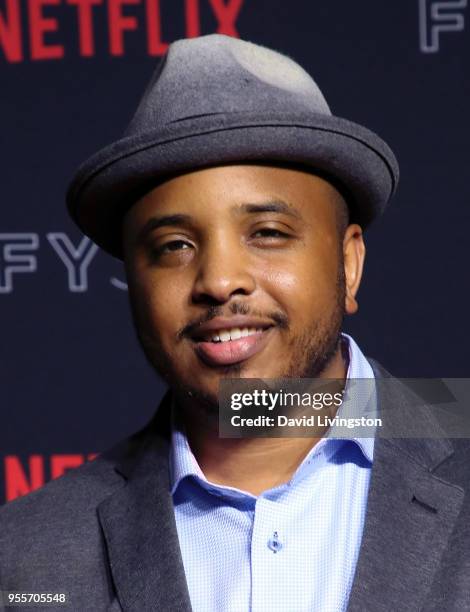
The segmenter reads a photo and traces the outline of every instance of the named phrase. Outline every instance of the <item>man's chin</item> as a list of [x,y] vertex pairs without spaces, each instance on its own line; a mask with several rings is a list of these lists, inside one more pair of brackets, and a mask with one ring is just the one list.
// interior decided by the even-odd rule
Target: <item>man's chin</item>
[[[258,369],[250,367],[247,363],[245,368],[243,362],[224,367],[210,368],[210,372],[201,372],[200,375],[195,374],[195,378],[199,381],[198,387],[188,381],[183,379],[168,381],[180,403],[192,411],[196,410],[212,417],[218,417],[219,411],[219,393],[220,381],[226,379],[255,378],[260,378],[256,373]],[[205,378],[207,384],[201,384]]]
[[218,394],[212,389],[208,389],[181,384],[173,387],[175,395],[176,403],[185,411],[202,414],[211,419],[218,418],[219,411],[218,398]]

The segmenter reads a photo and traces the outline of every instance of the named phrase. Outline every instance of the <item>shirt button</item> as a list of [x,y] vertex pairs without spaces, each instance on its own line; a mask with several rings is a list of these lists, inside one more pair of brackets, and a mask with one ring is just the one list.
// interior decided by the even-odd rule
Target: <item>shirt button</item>
[[278,531],[274,532],[272,537],[270,538],[268,542],[268,546],[273,553],[275,553],[279,552],[282,548],[282,544],[279,539],[278,532],[276,532]]

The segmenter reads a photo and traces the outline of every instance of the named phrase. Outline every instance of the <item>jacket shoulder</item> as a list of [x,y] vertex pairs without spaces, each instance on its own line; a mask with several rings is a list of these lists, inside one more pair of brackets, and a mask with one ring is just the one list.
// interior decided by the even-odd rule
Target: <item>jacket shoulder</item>
[[115,468],[128,452],[132,438],[128,438],[102,455],[25,496],[9,502],[0,508],[0,584],[2,589],[64,589],[79,574],[84,578],[88,576],[91,584],[97,580],[101,584],[106,584],[104,557],[105,549],[97,514],[97,508],[101,501],[124,485],[124,480]]
[[[86,463],[79,467],[69,471],[64,475],[49,482],[44,486],[33,492],[7,503],[0,508],[0,522],[3,526],[7,525],[14,529],[16,524],[20,522],[22,526],[30,522],[36,523],[43,517],[49,520],[53,517],[58,518],[63,515],[64,520],[69,520],[76,513],[80,514],[87,509],[97,504],[120,483],[122,483],[122,479],[115,471],[115,462],[105,453],[94,460]],[[6,536],[5,532],[1,529],[0,538]]]

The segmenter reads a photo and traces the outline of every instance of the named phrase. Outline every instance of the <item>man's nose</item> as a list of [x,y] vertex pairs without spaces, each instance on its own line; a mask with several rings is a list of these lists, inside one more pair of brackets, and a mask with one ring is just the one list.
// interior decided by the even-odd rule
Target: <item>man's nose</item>
[[248,257],[241,245],[235,240],[229,243],[226,238],[221,237],[208,243],[200,254],[197,274],[192,293],[193,302],[198,303],[204,302],[213,303],[225,303],[234,295],[249,295],[255,290],[256,284],[252,269],[249,264]]

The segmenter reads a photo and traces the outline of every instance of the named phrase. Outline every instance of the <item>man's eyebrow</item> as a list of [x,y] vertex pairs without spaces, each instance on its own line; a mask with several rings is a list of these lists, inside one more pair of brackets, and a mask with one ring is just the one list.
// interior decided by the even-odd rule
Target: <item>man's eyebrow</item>
[[[275,200],[256,204],[254,203],[247,203],[234,207],[235,213],[249,213],[254,214],[268,212],[276,212],[292,216],[298,219],[302,219],[300,212],[291,205],[281,200]],[[162,227],[178,225],[190,225],[192,220],[191,215],[179,213],[152,217],[148,219],[139,233],[137,240],[142,241],[151,232]]]
[[186,214],[172,214],[170,215],[165,215],[153,217],[148,220],[144,225],[138,235],[138,240],[140,241],[144,239],[149,233],[161,227],[171,226],[178,225],[189,225],[191,221],[191,216]]
[[275,212],[285,214],[302,220],[302,214],[294,207],[290,204],[281,200],[275,200],[257,204],[251,203],[247,203],[235,208],[236,213],[252,213]]

